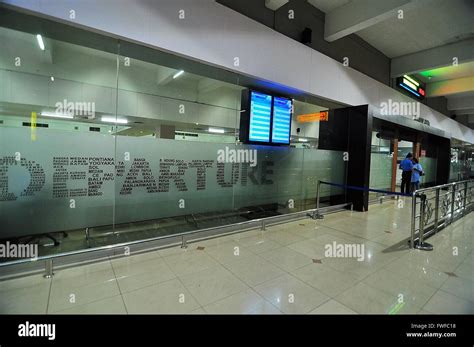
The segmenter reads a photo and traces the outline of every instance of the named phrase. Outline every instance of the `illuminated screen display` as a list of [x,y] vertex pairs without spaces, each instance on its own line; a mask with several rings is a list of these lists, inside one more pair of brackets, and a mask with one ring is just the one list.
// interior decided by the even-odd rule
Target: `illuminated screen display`
[[407,75],[402,76],[397,79],[398,86],[402,88],[406,91],[414,95],[419,99],[423,99],[426,93],[423,85],[418,81],[414,79],[414,78]]
[[249,141],[260,142],[270,142],[271,117],[272,103],[272,96],[267,94],[251,91],[250,104],[250,113],[249,136]]
[[290,140],[291,114],[292,114],[292,102],[290,99],[279,97],[274,97],[273,102],[273,114],[272,137],[272,143],[289,144]]

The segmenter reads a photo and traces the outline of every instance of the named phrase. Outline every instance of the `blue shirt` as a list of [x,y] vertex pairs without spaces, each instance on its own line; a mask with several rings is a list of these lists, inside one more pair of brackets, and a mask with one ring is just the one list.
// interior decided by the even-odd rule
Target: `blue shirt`
[[400,164],[400,168],[404,171],[412,171],[413,167],[413,163],[411,159],[405,158]]
[[411,178],[411,182],[419,182],[420,180],[420,172],[423,171],[422,166],[418,163],[413,166],[413,170]]

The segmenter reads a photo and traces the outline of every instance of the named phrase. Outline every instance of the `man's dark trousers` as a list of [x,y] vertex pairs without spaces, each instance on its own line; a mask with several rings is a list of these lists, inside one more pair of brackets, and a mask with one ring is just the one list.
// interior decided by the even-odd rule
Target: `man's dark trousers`
[[410,171],[403,171],[402,174],[401,193],[404,194],[409,194],[411,191],[410,187],[411,185],[411,176],[412,172]]

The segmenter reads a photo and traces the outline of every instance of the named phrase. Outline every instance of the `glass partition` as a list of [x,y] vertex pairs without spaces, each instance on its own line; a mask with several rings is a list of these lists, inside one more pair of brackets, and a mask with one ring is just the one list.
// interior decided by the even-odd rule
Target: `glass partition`
[[[339,184],[346,184],[346,176],[347,162],[343,160],[344,156],[344,152],[339,151],[319,150],[314,150],[306,149],[304,152],[304,167],[302,181],[304,182],[303,187],[303,195],[304,209],[316,208],[317,180]],[[327,185],[321,185],[320,192],[321,206],[326,206],[346,202],[345,197],[345,189]]]
[[474,151],[469,147],[473,146],[466,146],[458,148],[455,147],[451,148],[451,154],[450,169],[449,182],[453,182],[465,180],[474,177],[474,165],[473,167],[472,162],[474,155]]
[[[377,137],[377,131],[372,131],[371,150],[371,156],[370,173],[369,184],[370,188],[391,191],[393,153],[390,152],[391,146],[390,140]],[[373,199],[380,195],[379,193],[371,192],[369,194],[369,199]]]
[[[60,31],[30,32],[0,27],[0,240],[37,243],[40,255],[52,254],[186,232],[316,208],[317,180],[345,184],[346,164],[343,152],[318,149],[319,122],[298,123],[297,115],[322,112],[325,108],[295,99],[290,146],[274,147],[242,144],[239,140],[241,93],[244,88],[238,76],[173,57],[166,53],[109,38],[85,39],[78,30],[69,43],[61,40]],[[337,187],[321,186],[322,206],[345,202],[344,192]]]
[[392,157],[387,153],[376,153],[372,152],[371,155],[370,178],[370,188],[384,190],[391,190],[392,170]]
[[110,225],[114,224],[114,209],[113,198],[116,189],[110,183],[114,176],[115,144],[114,133],[117,129],[115,124],[101,121],[100,114],[114,115],[116,111],[117,54],[55,40],[51,35],[55,32],[34,34],[0,27],[1,50],[0,48],[0,177],[1,186],[0,207],[1,239],[11,239],[23,243],[40,243],[40,254],[51,251],[59,252],[88,247],[84,231],[92,220],[98,220],[100,224]]
[[437,158],[424,157],[420,157],[419,162],[421,165],[425,174],[424,176],[421,176],[420,181],[420,185],[423,186],[429,185],[433,185],[436,183],[437,167]]

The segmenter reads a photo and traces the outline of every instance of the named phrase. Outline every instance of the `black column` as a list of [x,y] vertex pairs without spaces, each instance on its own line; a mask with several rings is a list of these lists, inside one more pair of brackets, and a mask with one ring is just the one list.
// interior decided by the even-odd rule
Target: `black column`
[[[348,169],[347,184],[360,187],[369,188],[370,172],[371,150],[372,128],[373,124],[372,117],[368,113],[368,105],[364,105],[350,108],[348,112],[349,121],[348,142],[348,148],[349,156]],[[348,190],[348,196],[353,205],[354,210],[361,211],[368,211],[369,191]]]
[[[319,149],[323,149],[344,151],[348,153],[347,178],[346,184],[365,188],[369,188],[371,150],[372,124],[372,117],[368,113],[368,105],[356,106],[332,110],[329,114],[328,121],[320,123]],[[348,189],[347,192],[347,201],[352,202],[354,210],[361,211],[368,211],[368,192],[364,191]]]

